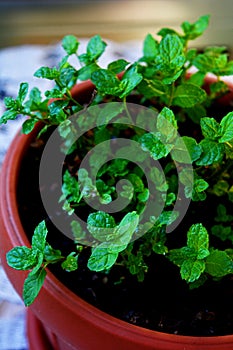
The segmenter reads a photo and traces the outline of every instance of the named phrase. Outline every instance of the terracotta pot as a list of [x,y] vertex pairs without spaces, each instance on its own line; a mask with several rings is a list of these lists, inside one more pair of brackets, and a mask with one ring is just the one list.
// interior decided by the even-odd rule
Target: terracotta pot
[[[233,350],[233,335],[214,337],[194,337],[174,335],[157,332],[138,327],[115,318],[101,311],[79,298],[57,279],[49,270],[44,285],[37,299],[28,309],[28,337],[31,350],[69,350],[73,349],[82,350],[153,350]],[[5,256],[7,251],[18,245],[30,245],[22,225],[19,214],[16,193],[19,172],[22,158],[36,132],[26,136],[19,134],[15,137],[7,154],[2,168],[0,180],[0,239],[1,243],[0,248],[1,259],[7,274],[17,292],[21,295],[25,276],[24,272],[14,270],[7,265]],[[90,97],[93,87],[90,83],[84,83],[74,89],[74,96],[80,95],[82,100],[88,93]]]

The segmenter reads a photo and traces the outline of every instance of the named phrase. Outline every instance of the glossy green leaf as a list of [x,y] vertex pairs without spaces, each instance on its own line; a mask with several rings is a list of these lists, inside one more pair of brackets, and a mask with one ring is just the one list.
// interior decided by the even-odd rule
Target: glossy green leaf
[[204,137],[213,140],[217,139],[219,136],[220,127],[219,124],[214,118],[205,117],[200,120],[201,130],[202,128],[202,133]]
[[43,222],[40,222],[36,228],[35,227],[34,233],[32,237],[32,250],[35,252],[39,252],[43,253],[45,248],[46,243],[46,239],[48,231],[46,225],[45,221],[41,221]]
[[30,306],[38,295],[44,282],[46,275],[46,271],[42,268],[41,267],[36,273],[30,272],[26,279],[25,280],[23,290],[23,298],[25,305],[26,306]]
[[101,38],[99,35],[94,35],[89,41],[87,45],[87,53],[91,60],[92,61],[94,61],[100,57],[105,50],[105,49],[107,45]]
[[183,84],[178,86],[175,91],[174,95],[173,104],[184,108],[189,108],[194,106],[197,104],[201,103],[205,100],[207,96],[205,91],[199,87],[193,84],[187,83],[183,83]]
[[233,139],[233,112],[229,112],[225,117],[223,117],[220,123],[220,131],[221,137],[218,141],[222,143],[230,141]]
[[36,265],[37,262],[37,258],[35,253],[29,248],[25,246],[18,246],[11,249],[8,253],[7,251],[6,257],[8,265],[15,269],[20,270],[28,270],[32,268]]
[[209,256],[207,257],[206,262],[206,266],[205,271],[209,274],[214,277],[222,277],[230,273],[233,273],[233,262],[231,258],[224,251],[216,250],[212,250]]
[[207,231],[205,227],[201,224],[193,224],[190,228],[187,234],[187,246],[191,248],[192,249],[194,249],[197,254],[197,259],[203,259],[209,255],[209,249],[208,251],[209,243],[209,236]]
[[204,261],[199,260],[195,260],[187,259],[189,260],[185,260],[181,266],[181,270],[180,271],[182,279],[186,280],[189,283],[196,281],[201,275],[204,271],[205,269],[205,265]]
[[77,39],[74,35],[66,35],[62,40],[62,46],[69,56],[76,53],[78,49],[79,43]]
[[113,72],[113,73],[118,74],[124,71],[127,66],[128,64],[129,66],[129,62],[124,59],[119,59],[117,60],[112,62],[108,64],[107,69]]
[[224,145],[212,140],[208,139],[205,139],[201,141],[199,145],[200,145],[202,149],[202,153],[200,157],[196,162],[197,165],[208,165],[212,164],[216,162],[220,162],[222,160],[224,153]]
[[101,246],[100,246],[93,249],[87,265],[90,270],[98,272],[110,269],[114,264],[116,261],[118,257],[118,253],[116,252],[111,252],[106,248],[101,248]]

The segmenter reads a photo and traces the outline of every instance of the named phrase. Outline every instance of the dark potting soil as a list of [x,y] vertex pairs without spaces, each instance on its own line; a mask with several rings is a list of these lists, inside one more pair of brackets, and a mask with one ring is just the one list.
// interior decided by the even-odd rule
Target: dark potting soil
[[[114,266],[109,274],[91,272],[86,267],[86,261],[89,253],[88,248],[79,261],[79,269],[74,272],[66,272],[56,265],[49,266],[52,273],[77,295],[98,308],[116,317],[133,324],[150,329],[173,334],[201,336],[211,336],[232,334],[233,330],[233,278],[228,276],[220,281],[209,281],[198,289],[190,290],[186,282],[181,280],[178,268],[161,255],[155,255],[149,258],[149,270],[143,283],[139,283],[136,278],[121,267]],[[58,231],[50,221],[45,212],[40,198],[38,176],[39,161],[43,150],[43,142],[38,141],[33,143],[24,159],[22,169],[19,178],[18,194],[19,202],[19,209],[22,221],[29,238],[40,221],[46,218],[49,235],[49,241],[52,246],[68,253],[74,249],[74,243]],[[192,220],[200,220],[199,214],[207,224],[212,215],[210,202],[204,207],[200,206],[198,215],[193,216]],[[177,245],[173,238],[173,233],[169,233],[168,244]],[[56,184],[47,191],[56,191]],[[182,238],[182,227],[185,223],[178,227]],[[188,210],[192,216],[192,207]],[[205,208],[209,206],[209,211]]]

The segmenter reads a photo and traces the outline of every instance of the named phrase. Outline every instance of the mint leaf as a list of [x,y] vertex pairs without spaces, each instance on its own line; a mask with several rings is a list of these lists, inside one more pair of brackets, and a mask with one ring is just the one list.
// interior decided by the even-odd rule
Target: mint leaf
[[111,71],[115,74],[118,74],[125,70],[125,69],[129,63],[129,62],[124,59],[121,59],[114,61],[108,64],[107,69]]
[[195,260],[187,259],[189,260],[185,260],[181,266],[181,270],[180,271],[182,279],[186,280],[189,283],[196,281],[201,275],[204,271],[205,269],[205,265],[204,261],[199,260]]
[[35,77],[48,79],[49,80],[53,80],[58,78],[60,74],[60,73],[57,68],[42,67],[38,69],[34,74]]
[[76,257],[74,252],[73,252],[69,254],[65,260],[65,261],[62,262],[61,266],[65,271],[69,272],[74,271],[78,269],[78,258],[77,254]]
[[231,258],[223,251],[216,250],[212,250],[209,256],[207,257],[205,271],[209,274],[214,277],[222,277],[228,274],[233,272],[233,263]]
[[78,78],[83,81],[86,80],[91,79],[92,74],[99,69],[100,69],[98,65],[94,62],[79,69],[78,74]]
[[116,261],[118,256],[118,252],[111,252],[106,248],[101,248],[101,246],[100,246],[93,249],[87,265],[88,267],[91,271],[95,271],[97,272],[107,270],[113,266]]
[[230,240],[233,244],[233,229],[232,231],[231,226],[224,226],[220,224],[221,225],[216,225],[212,226],[211,230],[212,234],[219,238],[223,241]]
[[229,112],[225,117],[223,117],[220,123],[220,131],[221,137],[218,141],[222,143],[230,141],[233,139],[233,112]]
[[137,88],[141,94],[142,93],[146,98],[150,99],[156,96],[161,96],[165,94],[166,92],[166,88],[162,82],[157,80],[151,80],[144,78],[140,83]]
[[148,34],[144,40],[143,47],[143,53],[144,57],[143,57],[146,62],[148,62],[153,61],[158,53],[158,43],[151,34]]
[[165,106],[159,114],[158,113],[157,121],[157,125],[158,133],[163,137],[160,137],[161,141],[170,142],[177,136],[177,122],[174,114],[172,110],[166,107]]
[[185,136],[183,136],[182,139],[186,147],[192,162],[197,160],[200,156],[202,152],[202,149],[200,145],[198,145],[195,139],[191,137]]
[[139,215],[135,212],[128,212],[123,218],[117,227],[114,236],[115,236],[113,241],[114,245],[120,246],[125,245],[129,243],[138,225],[139,221]]
[[79,43],[74,35],[66,35],[62,40],[62,46],[69,56],[76,53],[78,49]]
[[[206,195],[204,191],[209,187],[209,184],[203,179],[195,179],[194,181],[193,188],[191,193],[191,197],[193,201],[202,201],[206,199]],[[185,192],[187,196],[187,191],[185,191]]]
[[35,119],[27,119],[27,120],[23,122],[22,127],[22,133],[27,134],[28,134],[34,129],[35,125],[37,122],[37,120]]
[[105,48],[107,45],[101,38],[99,35],[96,35],[90,39],[87,46],[87,54],[90,60],[93,61],[97,60],[102,54],[104,52]]
[[38,252],[44,253],[44,249],[45,249],[47,233],[48,231],[46,227],[45,221],[41,221],[43,222],[40,222],[36,228],[35,227],[34,233],[32,237],[32,248],[33,252],[37,253]]
[[218,138],[219,136],[220,127],[219,124],[214,118],[205,117],[200,120],[201,130],[202,128],[202,133],[205,138],[208,138],[214,140]]
[[79,184],[76,178],[70,174],[68,170],[66,170],[63,176],[62,192],[62,196],[60,197],[60,201],[61,201],[66,199],[69,203],[73,202],[75,203],[79,203],[80,199],[80,191]]
[[102,242],[106,242],[112,239],[112,235],[113,235],[115,230],[114,229],[116,225],[114,218],[109,214],[104,212],[99,211],[94,213],[89,214],[87,221],[87,228],[93,237],[97,239]]
[[192,249],[197,253],[197,259],[202,259],[206,258],[209,254],[209,249],[208,251],[209,243],[209,236],[207,231],[205,227],[201,224],[195,224],[190,227],[190,228],[187,235],[187,246]]
[[27,277],[24,282],[23,293],[23,299],[26,307],[32,304],[38,295],[43,284],[46,276],[46,271],[42,268],[35,273],[32,270]]
[[20,86],[17,98],[21,103],[25,100],[26,96],[27,95],[29,86],[28,83],[21,83]]
[[131,91],[140,83],[142,79],[142,75],[137,71],[137,66],[132,66],[125,72],[120,83],[120,88],[121,86],[122,92],[118,96],[122,98],[130,94]]
[[220,162],[222,160],[224,153],[224,145],[212,140],[208,139],[205,139],[201,141],[199,145],[200,145],[202,149],[202,153],[200,157],[196,162],[197,165],[208,165],[212,164],[216,162]]
[[147,133],[143,135],[139,140],[140,143],[143,151],[145,151],[149,152],[152,158],[156,160],[157,160],[168,155],[173,146],[171,145],[166,145],[157,138],[154,134],[150,133]]
[[186,40],[192,40],[202,35],[204,31],[205,31],[209,24],[209,21],[210,15],[203,15],[205,16],[201,16],[197,21],[192,24],[190,22],[186,21],[183,22],[181,26],[184,32]]
[[35,253],[29,248],[25,246],[17,246],[19,247],[15,247],[9,251],[6,255],[7,262],[9,266],[15,269],[20,270],[28,270],[32,268],[36,265],[37,261],[37,259]]
[[46,244],[44,251],[44,257],[46,261],[47,262],[51,263],[55,263],[61,260],[62,258],[61,251],[53,248],[47,243]]
[[185,58],[183,52],[183,46],[181,41],[179,37],[175,34],[168,34],[164,37],[163,37],[159,45],[159,56],[157,56],[156,63],[158,63],[159,67],[158,67],[165,75],[169,75],[175,73],[176,73],[182,68],[185,61]]
[[205,91],[199,87],[193,84],[189,83],[182,83],[184,84],[180,85],[175,89],[174,98],[172,102],[174,105],[179,106],[185,108],[189,108],[194,106],[197,104],[201,103],[206,100],[207,95]]
[[103,69],[99,69],[99,70],[94,72],[91,76],[91,78],[92,82],[96,85],[97,89],[102,93],[109,94],[114,96],[118,96],[120,95],[122,91],[122,87],[120,84],[120,80],[116,77],[114,73],[108,70]]

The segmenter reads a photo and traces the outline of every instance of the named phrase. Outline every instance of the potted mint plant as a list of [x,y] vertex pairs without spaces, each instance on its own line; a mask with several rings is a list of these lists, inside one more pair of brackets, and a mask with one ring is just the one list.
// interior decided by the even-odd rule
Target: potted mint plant
[[[221,77],[233,74],[233,66],[225,47],[208,47],[200,51],[189,47],[189,42],[201,35],[208,26],[209,16],[205,14],[194,23],[182,22],[180,33],[166,27],[159,31],[160,41],[148,34],[144,41],[142,57],[133,63],[122,59],[109,63],[106,69],[99,66],[98,60],[107,45],[98,34],[89,40],[85,54],[78,54],[79,43],[73,35],[67,35],[61,43],[66,54],[57,67],[42,67],[35,73],[36,77],[54,80],[54,87],[43,96],[37,87],[29,91],[28,83],[21,83],[17,98],[5,97],[6,110],[0,120],[3,124],[23,113],[27,118],[22,127],[23,134],[16,137],[6,157],[1,174],[1,257],[7,272],[17,291],[21,293],[28,310],[28,332],[31,349],[43,348],[64,349],[202,349],[232,349],[232,295],[233,249],[232,212],[233,190],[232,176],[233,166],[233,133],[232,86]],[[82,68],[76,68],[70,64],[69,57],[75,55]]]

